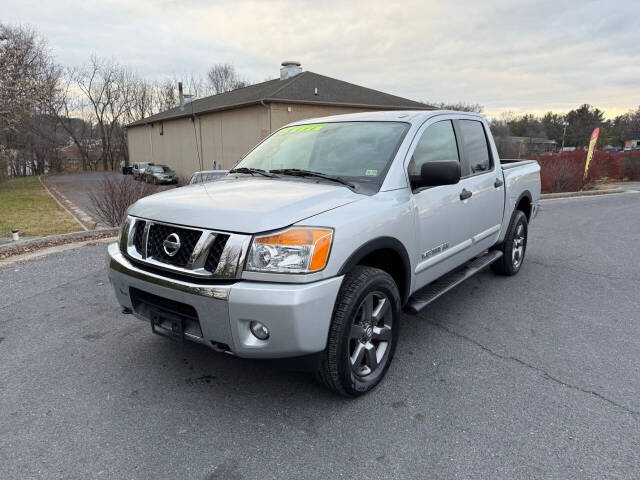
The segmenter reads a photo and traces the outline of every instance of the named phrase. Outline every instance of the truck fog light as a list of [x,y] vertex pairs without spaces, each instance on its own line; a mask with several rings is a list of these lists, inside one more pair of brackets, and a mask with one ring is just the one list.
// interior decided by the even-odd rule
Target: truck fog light
[[269,338],[269,331],[267,327],[263,323],[256,321],[251,321],[249,326],[252,333],[255,337],[261,340],[265,340]]

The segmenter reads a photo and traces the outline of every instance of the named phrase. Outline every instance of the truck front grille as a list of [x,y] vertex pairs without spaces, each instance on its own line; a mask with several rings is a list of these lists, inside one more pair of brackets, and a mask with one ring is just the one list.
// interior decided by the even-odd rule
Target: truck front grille
[[135,226],[133,241],[134,246],[138,254],[142,255],[144,250],[143,239],[144,230],[145,226],[145,222],[137,222]]
[[204,268],[208,271],[214,273],[218,266],[223,252],[226,244],[230,236],[222,234],[218,234],[210,248],[205,264]]
[[[149,228],[147,243],[147,256],[152,257],[163,262],[185,268],[203,231],[175,227],[162,224],[156,224],[152,223]],[[180,246],[175,255],[171,256],[166,253],[164,246],[164,241],[168,239],[171,234],[176,234],[180,242]]]
[[[143,266],[145,264],[155,269],[162,269],[188,276],[202,278],[238,278],[243,267],[242,263],[251,239],[251,235],[231,234],[205,229],[186,227],[128,216],[126,237],[127,241],[126,246],[122,245],[123,253]],[[179,239],[179,248],[175,248]]]

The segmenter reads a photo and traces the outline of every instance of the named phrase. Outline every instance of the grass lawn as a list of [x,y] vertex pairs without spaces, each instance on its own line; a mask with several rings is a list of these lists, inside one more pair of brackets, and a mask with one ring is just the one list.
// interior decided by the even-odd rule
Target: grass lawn
[[47,193],[37,177],[25,177],[8,180],[0,185],[0,237],[11,237],[11,228],[19,228],[21,236],[41,236],[73,232],[82,230],[81,226]]

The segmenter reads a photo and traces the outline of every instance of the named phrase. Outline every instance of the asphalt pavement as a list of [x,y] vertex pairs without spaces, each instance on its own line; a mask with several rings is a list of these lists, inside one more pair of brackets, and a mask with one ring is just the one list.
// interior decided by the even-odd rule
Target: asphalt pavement
[[94,207],[89,195],[91,193],[96,194],[102,181],[106,178],[118,179],[123,176],[119,171],[110,172],[99,171],[95,172],[72,173],[61,175],[54,175],[47,177],[47,181],[73,202],[86,212],[92,214]]
[[0,478],[131,479],[427,478],[431,479],[640,478],[640,193],[545,201],[530,230],[529,247],[521,273],[509,279],[485,271],[439,299],[418,316],[403,316],[400,344],[386,379],[372,393],[355,400],[339,398],[319,387],[307,374],[282,371],[262,362],[238,359],[189,343],[184,347],[152,334],[148,324],[121,314],[105,274],[104,246],[83,247],[0,272]]

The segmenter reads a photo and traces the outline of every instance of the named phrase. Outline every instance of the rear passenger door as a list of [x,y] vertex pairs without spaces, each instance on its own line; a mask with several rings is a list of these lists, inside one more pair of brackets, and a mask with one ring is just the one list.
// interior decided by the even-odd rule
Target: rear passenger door
[[502,173],[496,158],[494,160],[488,139],[489,134],[484,123],[478,119],[459,118],[453,121],[460,144],[462,166],[462,178],[460,182],[461,198],[468,197],[461,201],[472,214],[465,216],[466,221],[470,222],[471,243],[466,255],[467,259],[472,258],[494,244],[498,237],[501,225],[504,205],[504,187],[502,183]]

